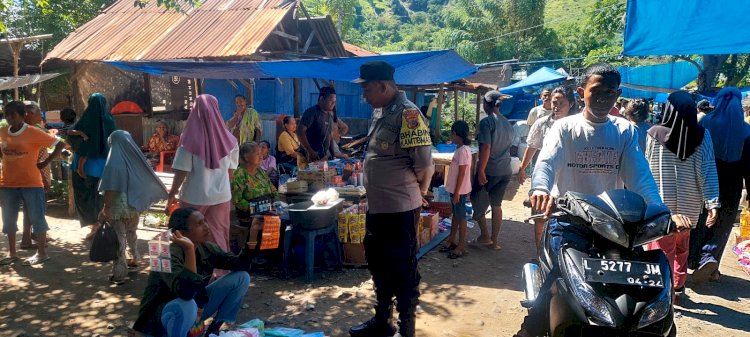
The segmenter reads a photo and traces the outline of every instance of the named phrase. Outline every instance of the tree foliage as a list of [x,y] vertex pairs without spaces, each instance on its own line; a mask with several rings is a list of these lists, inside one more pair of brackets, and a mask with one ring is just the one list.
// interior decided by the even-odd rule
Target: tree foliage
[[532,59],[552,56],[560,53],[561,49],[557,44],[549,42],[556,40],[554,33],[543,25],[545,0],[512,0],[504,1],[482,0],[453,0],[444,9],[441,14],[444,26],[438,35],[436,41],[440,47],[456,49],[458,53],[473,62],[480,63],[514,58]]
[[346,35],[354,26],[358,13],[355,12],[355,9],[359,4],[357,0],[305,0],[303,3],[312,16],[319,16],[330,15],[342,36]]
[[[4,33],[13,36],[25,36],[30,34],[45,33],[52,33],[56,42],[78,27],[98,15],[101,9],[115,2],[115,0],[26,0],[19,1],[15,0],[0,0],[0,34]],[[144,7],[151,2],[155,1],[157,5],[166,9],[180,12],[184,12],[187,8],[200,6],[205,0],[138,0],[134,0],[134,6]]]
[[[674,60],[666,57],[648,58],[621,57],[626,6],[624,0],[302,0],[311,15],[330,15],[344,40],[374,51],[401,51],[451,48],[470,61],[480,63],[516,58],[522,61],[561,59],[566,60],[539,64],[552,67],[581,68],[593,63],[606,61],[618,65],[638,65],[659,63]],[[116,0],[0,0],[0,34],[11,37],[53,33],[52,45],[58,42],[74,30],[97,15]],[[690,60],[700,57],[704,58],[699,86],[703,88],[715,85],[750,85],[750,57],[746,55],[703,56],[687,55]],[[168,10],[183,11],[200,5],[206,0],[133,0],[133,5],[143,7],[151,2]]]
[[116,0],[56,0],[42,5],[37,2],[26,2],[9,7],[3,19],[7,24],[6,35],[11,36],[28,36],[44,34],[53,34],[51,46],[60,41],[77,28],[95,17],[105,7],[111,4]]

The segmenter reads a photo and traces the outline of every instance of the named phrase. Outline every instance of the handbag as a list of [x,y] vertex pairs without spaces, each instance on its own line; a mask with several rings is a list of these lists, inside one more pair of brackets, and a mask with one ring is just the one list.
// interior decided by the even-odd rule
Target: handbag
[[92,262],[109,262],[117,259],[120,246],[118,236],[113,226],[105,220],[94,235],[89,253],[89,257]]

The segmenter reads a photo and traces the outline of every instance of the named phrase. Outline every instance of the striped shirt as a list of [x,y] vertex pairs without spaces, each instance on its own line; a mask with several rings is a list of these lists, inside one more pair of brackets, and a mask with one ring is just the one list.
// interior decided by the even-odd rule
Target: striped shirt
[[673,214],[683,214],[689,218],[693,226],[697,224],[699,215],[704,208],[711,209],[720,207],[719,198],[719,188],[712,142],[708,130],[706,130],[702,143],[698,146],[693,154],[684,161],[682,161],[662,144],[648,134],[645,154],[664,203],[669,207]]

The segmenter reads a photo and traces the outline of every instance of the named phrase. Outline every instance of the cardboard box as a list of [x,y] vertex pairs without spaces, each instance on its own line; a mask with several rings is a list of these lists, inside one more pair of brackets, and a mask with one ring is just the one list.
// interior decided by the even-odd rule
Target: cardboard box
[[289,182],[287,184],[287,190],[288,192],[299,193],[303,193],[308,191],[308,182],[303,180],[295,180],[297,181]]
[[365,255],[364,244],[358,243],[343,243],[344,265],[361,266],[367,265],[367,261]]
[[329,169],[324,171],[313,171],[305,170],[299,171],[297,176],[298,180],[313,181],[317,181],[330,182],[337,173],[336,169]]
[[429,229],[431,238],[438,234],[440,217],[438,213],[429,213],[423,212],[420,217],[420,224],[419,228],[421,232],[422,229]]
[[418,232],[418,244],[420,248],[425,245],[432,239],[431,232],[429,228],[424,228]]

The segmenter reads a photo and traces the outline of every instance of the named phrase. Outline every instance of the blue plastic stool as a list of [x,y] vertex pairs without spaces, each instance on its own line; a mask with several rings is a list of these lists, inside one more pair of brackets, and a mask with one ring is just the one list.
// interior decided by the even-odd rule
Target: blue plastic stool
[[342,255],[338,232],[338,224],[336,223],[324,228],[315,230],[307,230],[301,229],[296,231],[303,236],[305,241],[305,253],[306,275],[307,282],[312,282],[314,278],[315,246],[315,240],[318,235],[333,234],[334,240],[334,258],[336,259],[337,267],[341,267],[342,263]]

